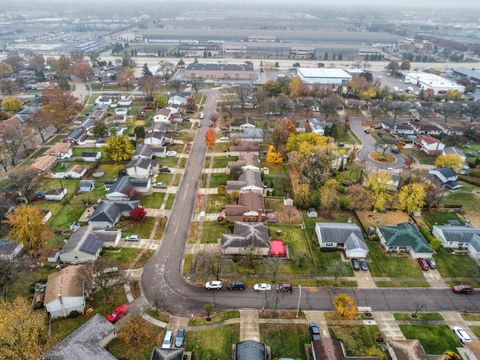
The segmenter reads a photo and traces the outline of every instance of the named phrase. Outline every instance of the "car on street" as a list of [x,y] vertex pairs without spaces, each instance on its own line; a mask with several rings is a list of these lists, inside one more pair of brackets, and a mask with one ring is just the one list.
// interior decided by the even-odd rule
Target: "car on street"
[[426,260],[422,258],[418,258],[417,261],[418,264],[423,271],[427,271],[429,270],[429,266]]
[[472,341],[470,336],[468,334],[463,328],[456,326],[452,328],[455,334],[463,344],[467,343]]
[[169,349],[172,347],[173,339],[173,332],[169,330],[168,330],[165,335],[164,339],[162,343],[162,349]]
[[351,259],[352,269],[353,267],[354,271],[360,271],[360,263],[357,258],[356,260],[355,258],[353,259]]
[[175,339],[175,347],[177,347],[178,348],[183,346],[185,340],[185,336],[186,332],[185,329],[179,329],[177,332]]
[[167,189],[167,185],[161,182],[157,182],[153,184],[153,187],[156,188],[163,189]]
[[137,235],[135,235],[133,234],[128,236],[124,239],[127,241],[139,241],[140,239],[141,238]]
[[199,115],[200,120],[201,119],[204,119],[204,114],[202,111]]
[[222,288],[223,286],[222,282],[220,281],[210,281],[205,284],[205,288],[209,290],[218,290]]
[[263,291],[270,291],[271,289],[271,285],[266,283],[259,283],[254,285],[254,290],[258,292]]
[[313,341],[317,341],[321,339],[320,335],[320,331],[319,326],[315,323],[310,323],[309,326],[309,331],[311,336],[311,340]]
[[171,170],[167,167],[160,167],[159,170],[159,172],[166,173],[171,173]]
[[291,293],[293,292],[293,288],[291,284],[287,283],[280,283],[276,285],[276,291],[279,292],[286,292]]
[[244,290],[246,286],[245,282],[241,281],[233,281],[227,284],[227,289],[230,290]]
[[128,304],[123,304],[118,307],[110,314],[106,317],[107,320],[112,323],[116,323],[121,317],[127,313],[128,309]]
[[426,259],[426,261],[430,269],[435,270],[436,268],[436,263],[434,259]]
[[361,270],[366,271],[368,271],[368,264],[366,260],[367,259],[362,258],[360,261],[360,264]]
[[456,285],[452,286],[452,291],[457,294],[468,294],[472,293],[473,289],[472,286],[459,284],[460,285]]

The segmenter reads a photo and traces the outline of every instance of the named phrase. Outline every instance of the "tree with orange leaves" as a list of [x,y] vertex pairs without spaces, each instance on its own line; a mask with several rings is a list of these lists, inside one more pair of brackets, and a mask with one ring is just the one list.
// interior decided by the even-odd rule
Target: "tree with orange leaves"
[[209,149],[213,148],[213,147],[215,143],[215,134],[213,130],[212,129],[208,129],[205,135],[205,141],[206,139],[207,146]]
[[334,301],[334,305],[338,314],[343,318],[349,320],[353,320],[355,317],[357,313],[357,307],[355,302],[354,299],[347,295],[342,293],[335,297]]

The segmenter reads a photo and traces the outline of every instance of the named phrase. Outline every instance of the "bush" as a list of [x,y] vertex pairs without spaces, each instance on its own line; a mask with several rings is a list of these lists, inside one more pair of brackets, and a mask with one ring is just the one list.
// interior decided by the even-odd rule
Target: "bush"
[[82,314],[78,311],[74,310],[75,311],[70,312],[67,317],[68,319],[72,319],[76,318]]

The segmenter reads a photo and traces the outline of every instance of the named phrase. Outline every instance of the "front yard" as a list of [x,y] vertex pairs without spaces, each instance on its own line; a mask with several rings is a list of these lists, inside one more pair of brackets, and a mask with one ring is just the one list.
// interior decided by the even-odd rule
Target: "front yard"
[[115,228],[122,228],[122,237],[125,237],[129,235],[137,235],[143,239],[148,239],[152,230],[155,221],[155,217],[146,217],[141,221],[135,221],[128,219],[121,219]]
[[230,234],[231,232],[228,223],[212,221],[204,221],[203,224],[201,243],[207,244],[208,243],[217,243],[223,234]]
[[447,325],[399,325],[400,329],[407,339],[418,339],[422,345],[427,354],[436,355],[440,355],[447,351],[456,351],[456,348],[461,346],[461,344]]
[[140,200],[140,204],[144,207],[147,208],[158,209],[160,208],[164,200],[166,193],[162,192],[153,192],[152,194],[146,195],[141,196]]
[[260,324],[260,341],[270,346],[272,359],[287,358],[307,360],[307,356],[305,348],[306,344],[310,343],[310,337],[308,329],[306,325],[286,324]]
[[228,202],[228,198],[229,197],[216,194],[213,194],[208,196],[207,200],[206,213],[219,213],[223,211]]
[[[226,185],[229,178],[228,174],[221,174],[213,173],[215,174],[210,174],[211,175],[210,180],[210,182],[208,186],[210,188],[218,188],[218,186],[223,185],[227,186]],[[202,174],[202,187],[207,187],[207,182],[208,176],[209,174]]]
[[457,255],[450,253],[445,249],[441,248],[436,253],[434,257],[437,263],[437,268],[440,274],[444,277],[463,277],[467,278],[480,277],[480,266],[471,258],[467,255]]
[[232,356],[232,345],[238,342],[240,338],[240,328],[238,324],[233,325],[229,325],[209,330],[199,331],[188,331],[186,335],[186,344],[185,351],[193,351],[196,359],[230,359]]
[[[129,264],[140,254],[143,249],[131,248],[106,248],[102,250],[101,255],[102,258],[112,259],[118,261],[121,269],[127,269]],[[134,268],[141,268],[146,262],[155,252],[152,250],[147,250],[145,253],[134,266]]]
[[380,345],[376,341],[377,337],[381,335],[377,326],[353,325],[333,325],[328,327],[332,338],[342,341],[348,356],[363,356],[377,354],[382,352]]

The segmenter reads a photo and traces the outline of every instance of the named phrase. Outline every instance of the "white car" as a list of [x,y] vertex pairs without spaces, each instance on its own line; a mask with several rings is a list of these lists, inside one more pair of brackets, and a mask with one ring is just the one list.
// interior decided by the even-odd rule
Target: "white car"
[[220,141],[229,141],[229,137],[222,137],[221,136]]
[[210,281],[205,284],[205,288],[211,290],[217,290],[221,289],[223,285],[221,281]]
[[254,285],[254,290],[257,291],[270,291],[271,289],[271,285],[266,283],[259,283]]
[[161,182],[157,182],[153,184],[153,187],[156,188],[163,189],[167,189],[167,185]]
[[178,154],[177,153],[176,151],[167,151],[166,154],[166,156],[170,157],[174,157]]
[[139,241],[140,239],[141,238],[137,235],[130,235],[126,237],[125,240],[128,241]]
[[204,114],[202,111],[199,115],[200,120],[201,119],[204,119]]
[[470,336],[468,334],[463,328],[459,327],[453,327],[453,330],[455,334],[459,339],[464,344],[472,341]]

